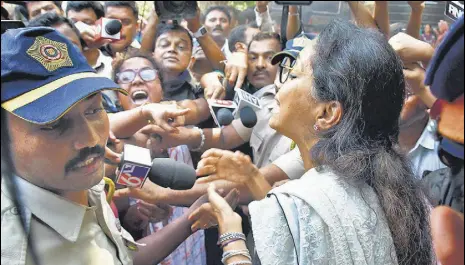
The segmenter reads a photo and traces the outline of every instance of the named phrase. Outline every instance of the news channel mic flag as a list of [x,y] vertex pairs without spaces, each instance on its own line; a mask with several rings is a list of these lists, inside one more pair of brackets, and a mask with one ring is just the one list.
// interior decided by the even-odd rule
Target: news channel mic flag
[[33,124],[46,124],[56,121],[66,114],[73,106],[89,96],[104,90],[114,90],[126,94],[118,85],[108,78],[99,77],[76,46],[63,35],[52,28],[46,27],[36,27],[7,30],[1,37],[1,107],[10,113]]

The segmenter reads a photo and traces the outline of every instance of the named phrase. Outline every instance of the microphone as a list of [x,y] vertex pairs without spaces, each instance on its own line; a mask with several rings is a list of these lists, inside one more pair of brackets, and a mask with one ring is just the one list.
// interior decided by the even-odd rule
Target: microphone
[[241,109],[239,113],[241,122],[242,122],[244,126],[248,128],[252,128],[256,125],[257,121],[257,116],[255,112],[251,107],[247,106],[245,106],[245,107]]
[[156,184],[162,187],[180,190],[190,189],[195,184],[196,178],[196,173],[193,168],[183,163],[167,158],[156,158],[151,162],[150,150],[142,147],[126,144],[124,147],[122,159],[119,167],[120,171],[117,177],[116,183],[122,185],[130,187],[141,188],[144,184],[147,178]]
[[156,184],[162,187],[166,188],[170,188],[176,190],[186,190],[191,189],[194,185],[197,178],[196,173],[194,168],[188,165],[174,160],[169,158],[157,158],[153,160],[151,169],[149,175],[149,179]]
[[240,118],[244,126],[248,128],[251,128],[255,126],[257,122],[257,118],[256,111],[260,110],[261,108],[260,102],[259,98],[254,96],[247,92],[241,89],[236,89],[235,91],[236,93],[234,97],[234,103],[238,106],[233,114],[235,118]]
[[220,127],[228,125],[232,122],[234,118],[233,111],[235,110],[236,106],[234,102],[229,100],[223,100],[209,99],[207,100],[210,110],[210,112],[214,120],[218,127]]
[[104,28],[106,33],[111,36],[114,35],[118,34],[121,30],[122,29],[122,25],[120,21],[115,19],[111,19],[106,23]]
[[103,40],[101,39],[120,40],[121,38],[121,34],[120,32],[122,28],[122,23],[117,19],[100,18],[100,19],[96,21],[95,26],[91,26],[79,21],[75,23],[76,28],[78,29],[80,33],[88,32],[94,37],[96,41]]
[[232,113],[229,109],[225,108],[220,108],[222,109],[219,109],[216,115],[218,120],[219,125],[221,125],[222,126],[231,124],[234,118],[233,114]]

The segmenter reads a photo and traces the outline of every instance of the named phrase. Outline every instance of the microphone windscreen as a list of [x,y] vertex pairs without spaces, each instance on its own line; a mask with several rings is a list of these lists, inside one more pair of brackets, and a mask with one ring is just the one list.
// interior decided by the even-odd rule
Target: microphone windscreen
[[225,108],[222,108],[218,110],[217,115],[217,119],[220,126],[223,126],[231,124],[234,118],[232,113],[229,109]]
[[114,35],[121,31],[122,27],[122,25],[120,21],[118,20],[110,20],[105,26],[105,31],[110,35]]
[[194,168],[188,165],[174,160],[169,158],[157,158],[153,160],[151,169],[149,175],[149,179],[154,183],[162,187],[166,188],[170,188],[176,190],[185,190],[190,189],[194,186],[197,176]]
[[257,116],[254,110],[250,107],[246,106],[240,110],[240,117],[241,121],[245,127],[250,128],[254,127],[256,125],[257,121]]

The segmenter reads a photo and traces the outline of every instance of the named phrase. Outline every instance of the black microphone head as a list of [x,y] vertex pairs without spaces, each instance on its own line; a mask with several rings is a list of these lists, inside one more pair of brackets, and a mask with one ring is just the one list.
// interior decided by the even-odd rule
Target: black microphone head
[[122,27],[122,25],[120,21],[118,20],[113,20],[113,19],[106,23],[105,28],[106,33],[110,35],[114,35],[121,31]]
[[229,109],[225,108],[222,108],[218,110],[217,115],[217,119],[220,126],[223,126],[231,124],[234,118],[233,114],[232,113]]
[[153,160],[151,169],[148,178],[154,183],[162,187],[166,188],[170,188],[176,190],[185,190],[190,189],[194,186],[196,179],[196,173],[194,168],[186,164],[174,160],[169,158],[157,158]]
[[240,110],[240,117],[241,121],[245,127],[250,128],[254,127],[256,125],[257,121],[257,116],[254,110],[250,107],[246,106]]

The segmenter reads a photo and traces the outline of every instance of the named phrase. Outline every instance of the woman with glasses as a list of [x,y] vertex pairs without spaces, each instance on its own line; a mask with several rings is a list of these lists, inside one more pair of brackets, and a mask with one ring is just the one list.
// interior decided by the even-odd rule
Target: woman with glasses
[[256,201],[249,204],[256,253],[248,253],[239,218],[211,187],[209,193],[210,207],[201,207],[191,217],[202,216],[206,219],[214,219],[219,223],[220,241],[224,251],[224,264],[253,264],[281,264],[434,264],[434,259],[429,231],[429,208],[407,160],[398,149],[399,119],[405,95],[405,87],[402,64],[382,34],[374,30],[361,29],[347,22],[335,20],[322,31],[315,44],[304,49],[276,96],[279,106],[270,121],[270,126],[294,141],[299,149],[307,172],[299,180],[292,180],[273,190],[247,156],[222,150],[209,150],[204,154],[197,170],[200,176],[210,175],[204,182],[220,179],[241,183],[251,191]]
[[[157,103],[168,104],[165,106],[174,108],[183,107],[190,108],[188,113],[185,116],[185,124],[192,124],[209,116],[209,110],[204,99],[194,100],[187,100],[179,102],[162,102],[163,94],[161,75],[153,58],[147,54],[136,52],[129,55],[114,65],[114,79],[120,86],[128,92],[127,96],[123,95],[119,96],[120,105],[125,111],[155,107],[161,107]],[[200,232],[193,234],[176,249],[169,257],[165,258],[162,264],[168,263],[171,264],[206,264],[206,258],[204,246],[204,235],[202,230]],[[159,157],[168,157],[187,164],[193,166],[189,149],[185,146],[178,146],[161,150],[156,134],[149,133],[155,125],[150,125],[145,127],[145,133],[137,132],[133,138],[139,146],[150,148],[152,152],[152,158]],[[167,217],[162,220],[155,218],[142,221],[136,220],[139,215],[136,210],[130,211],[133,216],[123,217],[123,225],[128,225],[133,227],[132,231],[143,230],[142,236],[144,236],[160,231],[163,227],[179,218],[188,212],[189,208],[158,205],[159,208],[170,213]],[[130,206],[138,207],[147,203],[130,198]]]

